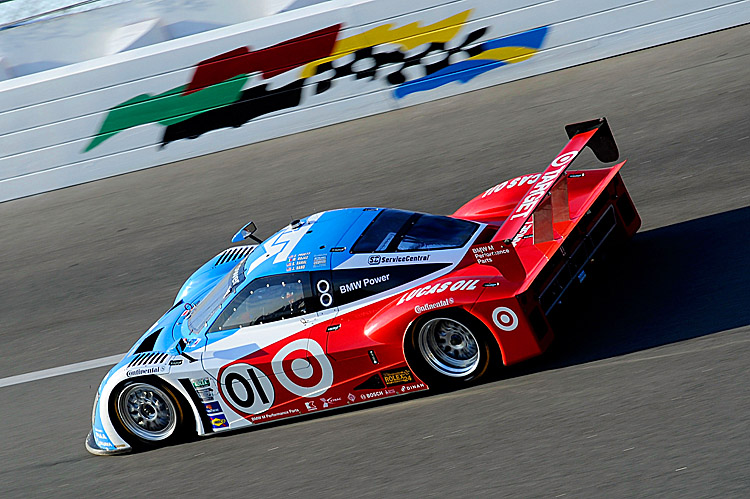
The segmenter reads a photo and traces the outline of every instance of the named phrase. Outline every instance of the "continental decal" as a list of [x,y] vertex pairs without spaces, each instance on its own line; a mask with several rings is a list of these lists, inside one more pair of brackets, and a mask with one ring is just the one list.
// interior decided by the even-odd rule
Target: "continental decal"
[[413,383],[414,379],[411,372],[408,368],[403,368],[401,369],[395,369],[381,372],[384,381],[387,387],[397,386],[409,383]]
[[167,369],[166,365],[160,365],[158,366],[146,367],[131,369],[126,372],[126,376],[130,377],[153,374],[161,374],[166,373]]
[[419,314],[425,312],[431,311],[436,309],[450,306],[454,304],[454,298],[450,297],[447,298],[434,303],[430,303],[423,305],[417,305],[414,309],[415,313]]

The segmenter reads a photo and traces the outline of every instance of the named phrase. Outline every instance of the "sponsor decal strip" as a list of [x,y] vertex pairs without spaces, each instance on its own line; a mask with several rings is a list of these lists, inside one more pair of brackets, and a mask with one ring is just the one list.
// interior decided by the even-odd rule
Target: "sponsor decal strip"
[[140,367],[126,371],[126,376],[129,377],[144,375],[149,374],[161,374],[166,373],[167,369],[166,365],[156,365],[158,366],[144,367]]
[[389,281],[390,274],[386,274],[381,276],[373,278],[368,278],[360,279],[351,283],[344,284],[339,286],[341,295],[342,294],[367,287],[384,282]]
[[404,293],[397,303],[399,305],[414,298],[437,293],[441,293],[447,290],[454,291],[468,291],[476,289],[477,284],[480,282],[477,278],[473,280],[446,281],[434,284],[416,288],[407,293]]
[[450,306],[454,303],[454,298],[450,297],[449,298],[441,300],[439,302],[423,305],[419,305],[415,306],[414,310],[417,314],[425,312],[439,308]]
[[487,244],[489,245],[480,246],[472,248],[472,252],[478,264],[490,264],[494,262],[492,257],[497,256],[508,254],[510,253],[510,249],[501,247],[495,248],[495,246],[491,244]]
[[399,369],[394,369],[382,372],[384,383],[389,387],[401,385],[414,382],[414,380],[411,371],[407,368],[403,368]]

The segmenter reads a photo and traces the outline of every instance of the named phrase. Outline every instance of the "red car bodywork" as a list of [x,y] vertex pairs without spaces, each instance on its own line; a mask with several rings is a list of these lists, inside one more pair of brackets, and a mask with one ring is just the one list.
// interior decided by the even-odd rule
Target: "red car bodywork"
[[[295,358],[311,363],[313,373],[308,379],[294,378],[293,383],[311,388],[329,369],[334,382],[321,398],[308,400],[295,396],[277,398],[284,391],[277,389],[272,411],[259,415],[245,414],[254,423],[430,388],[409,362],[408,331],[422,314],[459,310],[479,320],[497,341],[503,364],[510,365],[544,353],[555,336],[547,316],[557,305],[567,286],[584,279],[586,266],[599,252],[632,236],[640,227],[640,219],[619,174],[624,162],[608,168],[566,171],[583,147],[590,146],[598,156],[609,161],[616,159],[617,153],[606,119],[573,125],[570,141],[543,173],[523,176],[495,185],[460,208],[451,216],[488,224],[457,266],[447,274],[392,297],[325,319],[278,344],[281,348],[295,341],[307,341],[325,355],[312,355],[310,346],[290,352],[274,370],[286,377],[295,370],[288,366]],[[272,367],[279,350],[274,346],[235,362]],[[226,397],[220,381],[219,389],[226,402],[237,409],[230,397]]]
[[[459,208],[451,217],[473,222],[461,222],[444,217],[404,212],[415,225],[421,216],[440,220],[435,230],[441,237],[452,224],[470,228],[460,243],[437,247],[415,237],[415,244],[399,253],[397,246],[407,236],[408,221],[390,234],[382,247],[357,252],[354,247],[385,210],[373,208],[347,209],[334,216],[323,212],[294,222],[257,246],[233,247],[216,256],[195,273],[221,268],[220,281],[195,304],[182,291],[192,289],[189,278],[172,307],[107,375],[98,392],[87,448],[96,455],[124,452],[141,445],[153,445],[178,438],[185,428],[202,436],[270,421],[436,387],[475,381],[495,365],[510,365],[542,354],[554,339],[553,316],[568,305],[567,293],[597,269],[596,263],[638,230],[641,221],[619,174],[624,162],[608,168],[568,171],[570,164],[586,146],[603,162],[615,162],[619,156],[607,121],[602,119],[566,126],[570,141],[542,173],[526,175],[497,184]],[[241,311],[244,302],[264,297],[283,300],[278,308],[263,309],[256,322],[234,323],[223,331],[220,317]],[[459,351],[459,344],[475,362],[463,371],[429,367],[430,355],[441,355],[440,349]],[[151,432],[154,413],[170,423]],[[252,272],[264,264],[280,268],[260,275]],[[197,310],[203,305],[212,312],[199,321]],[[423,342],[447,341],[431,351]],[[356,295],[355,289],[370,286],[371,294]],[[313,239],[321,233],[334,241]],[[355,223],[363,216],[368,229]],[[316,244],[305,246],[306,236]],[[429,329],[431,323],[447,329]],[[180,337],[171,332],[189,330]],[[163,409],[171,402],[175,410]],[[190,320],[199,322],[190,330]]]

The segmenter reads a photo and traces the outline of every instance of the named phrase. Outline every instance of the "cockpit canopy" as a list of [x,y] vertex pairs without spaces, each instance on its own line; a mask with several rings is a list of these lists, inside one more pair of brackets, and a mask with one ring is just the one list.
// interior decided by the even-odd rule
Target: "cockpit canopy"
[[[425,252],[462,248],[476,232],[480,224],[454,218],[392,209],[352,208],[321,213],[296,221],[267,239],[244,258],[192,309],[186,322],[190,333],[224,331],[286,319],[375,295],[445,268],[451,263],[438,261]],[[417,252],[416,256],[394,256],[387,261],[403,265],[380,265],[382,253]],[[363,265],[345,261],[363,254],[373,254]]]

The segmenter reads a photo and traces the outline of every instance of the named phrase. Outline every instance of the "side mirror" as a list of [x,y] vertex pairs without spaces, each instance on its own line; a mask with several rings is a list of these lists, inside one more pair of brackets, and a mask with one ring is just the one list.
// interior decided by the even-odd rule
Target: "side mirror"
[[184,351],[187,345],[188,341],[185,337],[179,339],[175,346],[178,354],[187,359],[191,363],[198,361]]
[[231,242],[235,243],[240,242],[246,239],[250,238],[259,243],[263,242],[261,240],[253,235],[256,232],[257,228],[254,222],[250,221],[237,232],[232,239]]
[[184,352],[187,342],[187,340],[183,337],[184,338],[180,338],[175,346],[176,350],[178,354],[182,354]]

